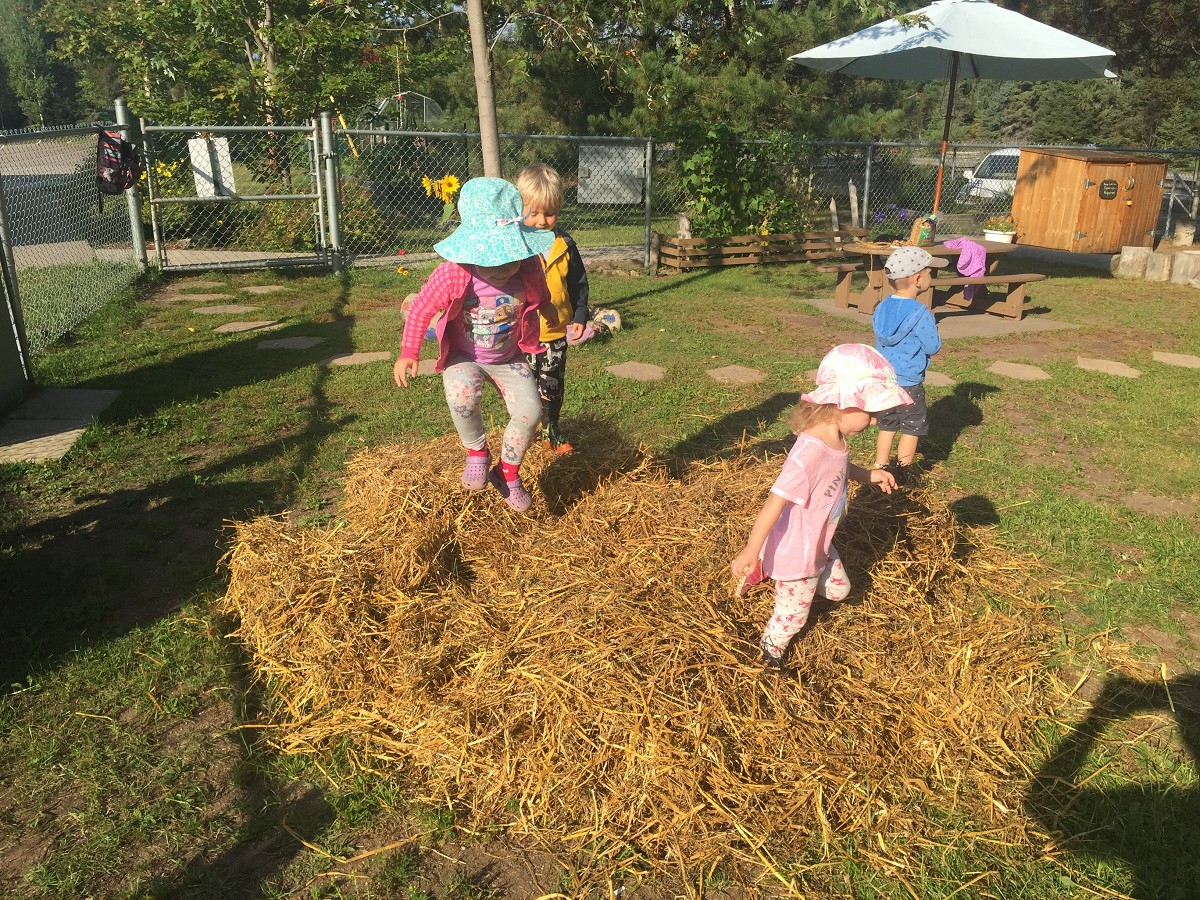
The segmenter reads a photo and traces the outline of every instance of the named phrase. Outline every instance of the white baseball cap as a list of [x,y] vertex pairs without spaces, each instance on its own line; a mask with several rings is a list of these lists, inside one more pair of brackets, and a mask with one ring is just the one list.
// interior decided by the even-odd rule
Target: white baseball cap
[[896,249],[889,255],[884,265],[885,271],[891,280],[896,280],[909,277],[918,273],[927,267],[940,268],[947,266],[950,261],[946,258],[935,258],[922,248],[914,246],[904,246]]

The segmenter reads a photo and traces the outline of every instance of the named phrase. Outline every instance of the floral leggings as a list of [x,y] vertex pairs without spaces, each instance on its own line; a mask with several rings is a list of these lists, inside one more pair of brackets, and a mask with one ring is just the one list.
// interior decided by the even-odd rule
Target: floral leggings
[[807,621],[814,596],[818,593],[832,601],[841,601],[849,594],[850,584],[845,568],[835,550],[830,546],[828,559],[820,574],[809,578],[792,581],[777,581],[775,591],[775,609],[764,630],[762,638],[762,650],[777,660],[782,657],[790,641],[803,627]]
[[509,363],[489,364],[452,357],[442,374],[446,401],[463,446],[477,451],[486,445],[487,437],[481,409],[484,383],[490,379],[504,399],[510,418],[504,432],[500,459],[504,462],[519,466],[535,434],[541,415],[541,402],[531,370],[523,358]]

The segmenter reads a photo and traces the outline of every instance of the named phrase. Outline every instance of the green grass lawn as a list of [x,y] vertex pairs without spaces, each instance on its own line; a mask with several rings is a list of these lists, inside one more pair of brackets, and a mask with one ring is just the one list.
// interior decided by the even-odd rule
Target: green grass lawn
[[[279,282],[283,291],[240,299],[285,322],[270,338],[309,334],[326,340],[310,350],[257,351],[262,335],[224,335],[153,283],[114,302],[37,358],[37,380],[44,386],[118,389],[121,395],[59,463],[0,465],[0,622],[0,894],[17,897],[513,897],[479,875],[498,838],[465,832],[445,805],[414,802],[420,786],[354,775],[343,753],[314,760],[275,755],[244,724],[263,700],[247,685],[247,665],[210,603],[222,593],[229,522],[268,512],[315,524],[334,517],[347,458],[393,441],[429,439],[451,429],[439,379],[420,379],[406,392],[393,386],[390,363],[328,368],[319,361],[339,352],[399,349],[399,298],[418,287],[425,268],[404,279],[389,271],[354,271],[345,279],[287,274],[215,275],[229,288]],[[993,525],[1002,545],[1038,556],[1046,601],[1062,611],[1066,680],[1091,675],[1057,722],[1043,722],[1042,752],[1024,764],[1096,789],[1062,804],[1053,787],[1031,792],[1031,803],[1059,809],[1057,844],[1033,823],[1025,841],[1005,844],[950,811],[924,811],[945,826],[910,854],[920,867],[899,871],[855,835],[839,835],[833,857],[796,847],[794,871],[815,865],[829,897],[1200,897],[1200,801],[1194,755],[1200,742],[1200,557],[1196,371],[1154,361],[1153,350],[1200,355],[1200,290],[1167,284],[1114,280],[1086,270],[1058,269],[1030,291],[1033,307],[1078,329],[949,342],[933,364],[957,386],[928,388],[932,432],[920,448],[934,468],[930,478],[965,523]],[[625,329],[572,351],[565,418],[602,417],[624,438],[686,462],[729,451],[743,436],[785,438],[787,415],[821,357],[834,343],[872,338],[859,324],[825,315],[805,300],[832,294],[832,278],[805,265],[643,278],[593,277],[593,304],[620,310]],[[567,867],[541,857],[544,895],[608,897],[608,885],[588,883],[586,860]],[[617,379],[605,367],[632,359],[661,365],[668,376],[656,384]],[[733,364],[760,369],[765,379],[752,387],[718,385],[704,370]],[[422,837],[369,857],[352,880],[323,877],[337,862],[415,834]],[[996,359],[1040,365],[1049,381],[1019,382],[987,371]],[[1081,370],[1076,357],[1112,358],[1141,370],[1136,380]],[[741,896],[728,872],[707,875],[709,896]],[[851,445],[857,462],[870,462],[874,437],[869,431]],[[1138,659],[1115,668],[1109,649],[1127,641]],[[628,896],[675,896],[666,886],[632,887]],[[504,409],[492,394],[485,415],[502,422]]]

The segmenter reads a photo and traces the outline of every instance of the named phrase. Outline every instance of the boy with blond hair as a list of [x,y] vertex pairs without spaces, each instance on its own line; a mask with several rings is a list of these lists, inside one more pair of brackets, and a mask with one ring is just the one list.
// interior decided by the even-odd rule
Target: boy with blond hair
[[559,420],[565,392],[566,355],[568,346],[583,340],[590,313],[588,278],[574,239],[556,223],[563,204],[563,185],[559,173],[548,165],[534,164],[524,168],[515,180],[524,205],[524,222],[526,226],[552,231],[555,236],[554,244],[541,258],[552,303],[558,312],[557,321],[553,322],[541,314],[541,352],[526,354],[542,400],[546,441],[555,452],[566,453],[574,448],[560,429]]

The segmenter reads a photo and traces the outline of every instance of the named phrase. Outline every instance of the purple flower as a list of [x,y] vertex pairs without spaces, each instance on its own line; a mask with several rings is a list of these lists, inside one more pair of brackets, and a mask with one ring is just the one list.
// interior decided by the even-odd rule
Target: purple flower
[[901,208],[898,213],[898,217],[900,221],[904,221],[910,216],[910,211],[906,208]]
[[885,213],[876,211],[873,215],[873,219],[876,223],[880,223],[884,222],[885,218]]

